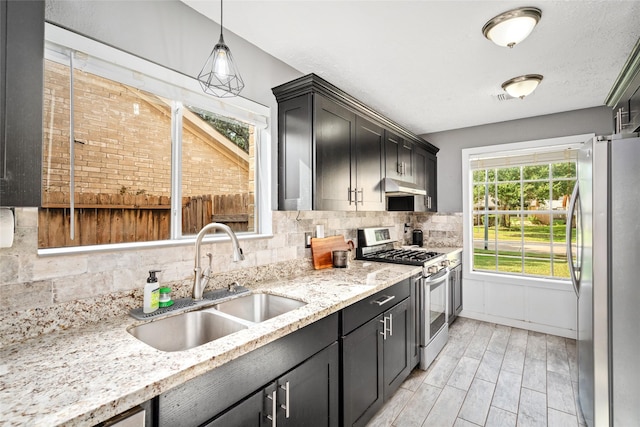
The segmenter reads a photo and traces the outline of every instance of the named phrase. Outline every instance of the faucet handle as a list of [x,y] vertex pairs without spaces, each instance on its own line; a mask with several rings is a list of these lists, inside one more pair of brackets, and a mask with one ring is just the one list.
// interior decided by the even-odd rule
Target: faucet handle
[[240,285],[237,281],[233,281],[228,287],[228,291],[232,293],[234,293],[238,291],[238,287],[240,287]]

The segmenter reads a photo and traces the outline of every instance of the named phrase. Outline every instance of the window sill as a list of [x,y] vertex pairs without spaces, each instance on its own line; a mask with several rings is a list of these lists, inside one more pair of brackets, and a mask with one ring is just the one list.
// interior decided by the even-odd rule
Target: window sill
[[[37,250],[37,255],[42,257],[72,255],[110,252],[140,250],[145,249],[156,249],[169,247],[186,246],[193,246],[195,243],[196,236],[191,236],[180,239],[159,241],[127,243],[81,246],[40,249]],[[274,234],[244,234],[238,233],[237,237],[239,241],[255,240],[272,238]],[[230,240],[227,236],[208,236],[203,239],[203,244],[228,242]]]
[[541,278],[525,276],[500,274],[485,272],[473,271],[469,270],[464,272],[464,279],[496,283],[499,284],[523,286],[568,291],[573,292],[573,285],[569,279],[545,278]]

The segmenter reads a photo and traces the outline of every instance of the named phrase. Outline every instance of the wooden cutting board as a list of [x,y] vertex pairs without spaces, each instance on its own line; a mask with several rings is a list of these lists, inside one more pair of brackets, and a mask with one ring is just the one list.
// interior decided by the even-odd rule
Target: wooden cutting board
[[322,238],[311,238],[311,248],[314,268],[317,269],[331,268],[333,266],[332,259],[332,251],[337,250],[349,250],[349,245],[345,240],[343,235],[337,235],[339,236],[334,236]]

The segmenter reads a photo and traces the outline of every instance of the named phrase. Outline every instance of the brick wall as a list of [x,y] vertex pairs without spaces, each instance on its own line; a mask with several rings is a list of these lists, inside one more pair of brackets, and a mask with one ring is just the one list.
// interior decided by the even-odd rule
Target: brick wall
[[[170,196],[171,114],[170,105],[158,97],[75,69],[74,73],[75,171],[76,192],[146,194]],[[253,191],[253,183],[248,180],[254,164],[252,140],[249,163],[225,154],[224,149],[215,149],[221,145],[204,133],[191,130],[186,125],[183,130],[183,196],[191,196],[205,194],[243,193]],[[69,76],[68,67],[49,61],[45,62],[43,191],[69,191]]]

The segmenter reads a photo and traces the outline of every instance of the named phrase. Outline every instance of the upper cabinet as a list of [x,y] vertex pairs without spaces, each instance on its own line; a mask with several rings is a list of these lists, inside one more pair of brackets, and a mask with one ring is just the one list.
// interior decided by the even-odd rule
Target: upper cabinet
[[428,164],[416,162],[415,150],[419,148],[435,157],[437,148],[401,127],[314,74],[310,74],[272,89],[278,101],[278,202],[280,210],[353,210],[374,211],[384,210],[387,204],[384,183],[385,177],[414,184],[421,168]]
[[415,151],[416,177],[416,182],[417,186],[426,190],[425,196],[419,195],[414,196],[414,210],[420,212],[437,212],[437,159],[435,155],[419,147]]
[[0,0],[0,32],[3,36],[0,40],[0,64],[3,68],[0,77],[0,206],[38,207],[41,201],[41,180],[43,123],[42,119],[44,30],[44,19],[45,5],[43,0],[23,1],[12,1]]
[[617,134],[640,132],[640,38],[636,43],[605,101],[606,105],[613,108],[613,114],[614,132]]
[[414,183],[415,181],[414,170],[416,166],[414,159],[414,144],[388,131],[385,138],[386,178],[393,178],[407,182]]

